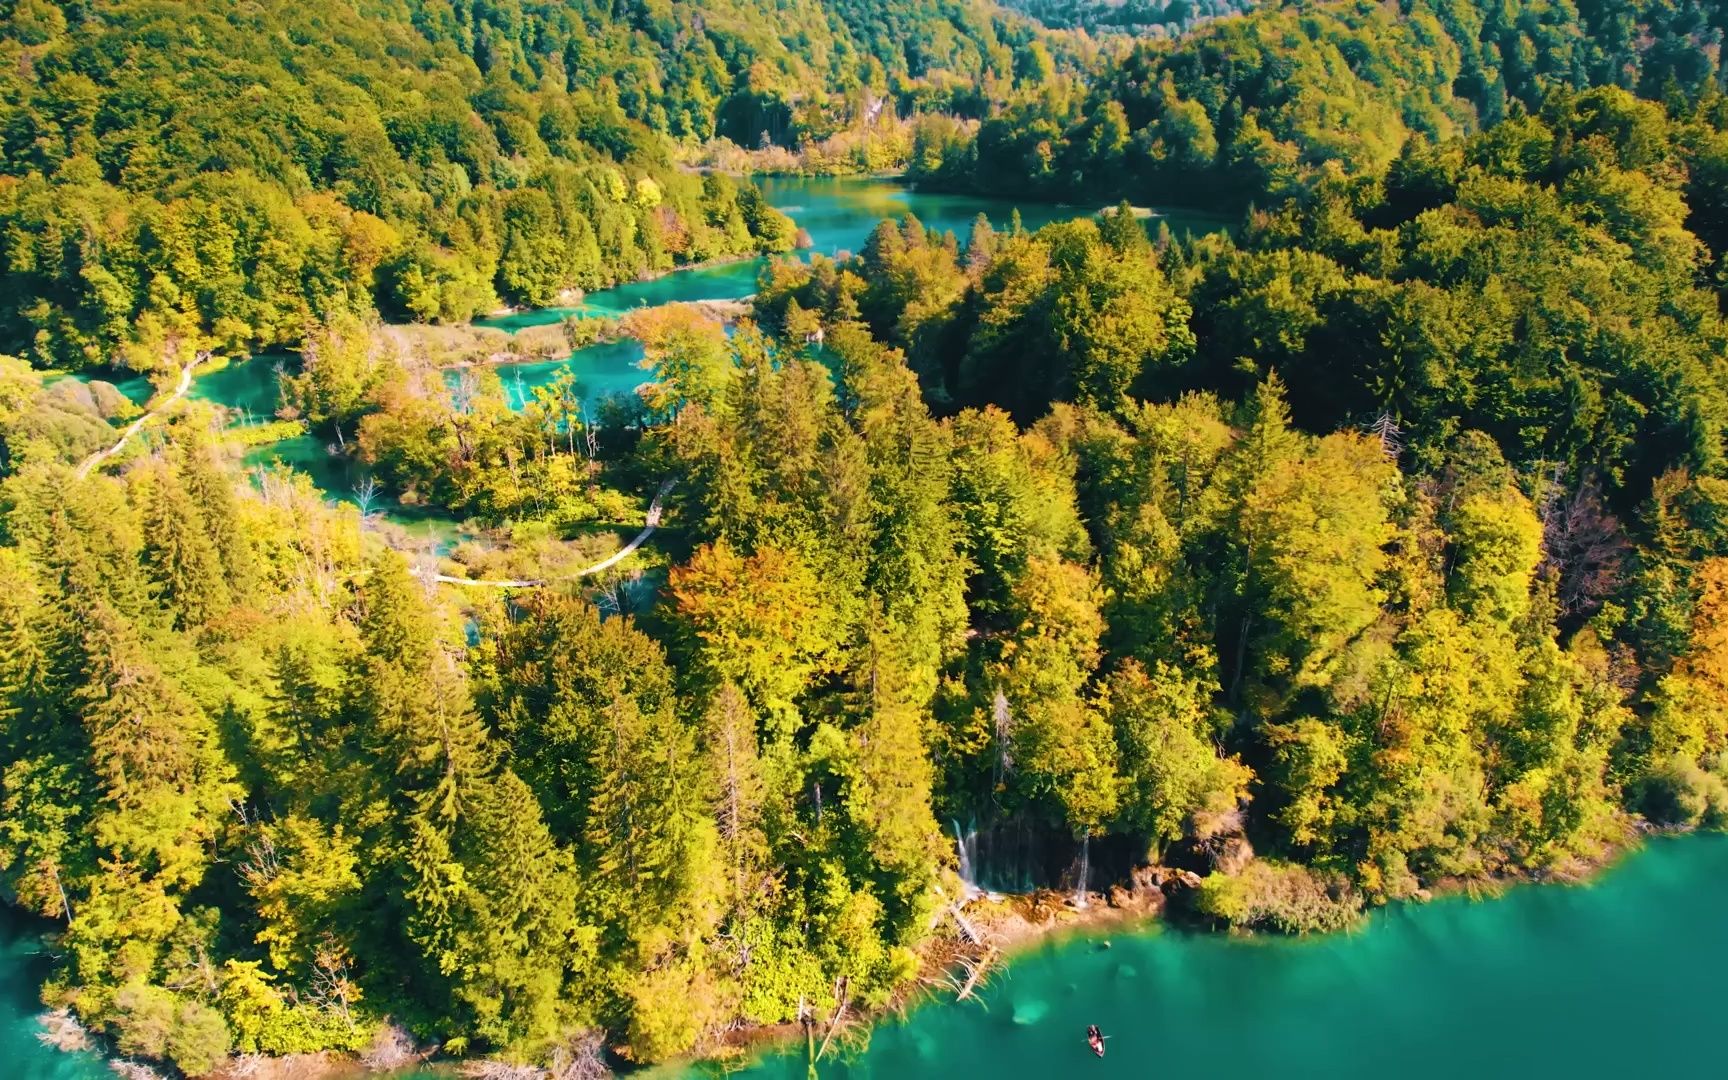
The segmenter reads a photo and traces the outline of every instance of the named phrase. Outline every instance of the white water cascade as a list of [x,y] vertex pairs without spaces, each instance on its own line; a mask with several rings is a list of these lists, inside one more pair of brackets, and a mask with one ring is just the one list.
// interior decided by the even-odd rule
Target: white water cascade
[[956,839],[960,878],[964,889],[964,900],[968,901],[981,897],[987,897],[993,900],[1000,900],[1002,895],[985,889],[978,882],[978,841],[976,829],[962,829],[957,819],[953,824]]
[[1083,837],[1079,860],[1079,871],[1076,883],[1073,901],[1076,908],[1083,910],[1088,906],[1089,858],[1089,835]]

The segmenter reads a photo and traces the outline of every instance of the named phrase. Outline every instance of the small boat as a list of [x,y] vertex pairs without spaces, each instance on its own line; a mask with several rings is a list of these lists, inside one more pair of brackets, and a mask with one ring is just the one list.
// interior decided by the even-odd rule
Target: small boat
[[1102,1058],[1105,1054],[1105,1039],[1097,1025],[1090,1025],[1087,1030],[1087,1037],[1089,1045],[1096,1056]]

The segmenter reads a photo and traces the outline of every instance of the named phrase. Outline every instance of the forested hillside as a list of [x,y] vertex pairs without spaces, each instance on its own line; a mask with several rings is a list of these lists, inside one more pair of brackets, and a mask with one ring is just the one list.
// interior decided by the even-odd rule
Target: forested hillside
[[[853,317],[904,352],[934,403],[955,416],[955,512],[967,525],[972,648],[960,708],[934,729],[954,802],[1058,821],[1077,837],[1123,830],[1159,842],[1223,836],[1245,790],[1256,845],[1322,872],[1317,880],[1267,862],[1240,876],[1208,878],[1198,906],[1233,923],[1329,926],[1343,904],[1406,896],[1436,881],[1516,870],[1559,872],[1599,857],[1637,812],[1657,822],[1721,820],[1725,697],[1712,676],[1724,547],[1713,523],[1728,429],[1728,334],[1717,293],[1701,284],[1712,253],[1684,224],[1717,222],[1726,100],[1716,95],[1675,115],[1614,89],[1551,96],[1541,113],[1441,147],[1414,146],[1378,175],[1322,180],[1308,200],[1252,217],[1241,237],[1151,244],[1127,211],[1029,233],[976,230],[966,251],[910,222],[883,225],[855,261],[778,266],[757,302],[762,317],[793,325]],[[1009,456],[986,481],[967,451]],[[990,726],[993,693],[1008,723]]]
[[1107,65],[1083,89],[1020,95],[980,126],[931,117],[919,132],[910,172],[920,183],[939,187],[1064,198],[1128,197],[1137,204],[1241,203],[1284,198],[1327,165],[1357,174],[1385,168],[1410,138],[1444,139],[1490,127],[1514,112],[1538,109],[1550,91],[1614,84],[1651,98],[1683,99],[1723,80],[1720,58],[1728,10],[1704,0],[1587,0],[1517,4],[1463,0],[1404,0],[1396,4],[1357,2],[1272,4],[1243,17],[1213,21],[1180,42],[1148,41]]
[[1208,20],[1239,14],[1255,6],[1256,0],[1097,0],[1009,0],[1004,5],[1033,17],[1043,25],[1055,29],[1082,29],[1095,36],[1124,34],[1147,37],[1166,37],[1181,34]]
[[[590,1077],[598,1065],[661,1061],[759,1026],[858,1015],[897,1000],[945,958],[981,956],[947,823],[1027,841],[1030,884],[1073,887],[1078,866],[1179,868],[1171,910],[1198,924],[1301,932],[1345,927],[1367,906],[1515,877],[1580,877],[1645,831],[1728,825],[1728,99],[1719,90],[1720,9],[1704,5],[1475,7],[1434,5],[1303,4],[1210,24],[1188,43],[1142,47],[1071,100],[1039,47],[1011,53],[1016,100],[979,129],[926,127],[924,175],[1050,192],[1201,179],[1256,202],[1235,233],[1185,239],[1120,209],[1043,227],[980,220],[965,242],[910,219],[882,223],[855,257],[775,260],[760,276],[753,316],[728,329],[678,305],[630,314],[650,382],[626,411],[590,414],[573,379],[551,382],[513,412],[495,372],[413,356],[370,307],[439,319],[684,259],[786,246],[792,229],[748,186],[676,172],[646,110],[677,99],[665,85],[627,105],[621,83],[567,78],[581,9],[348,8],[16,5],[7,24],[4,347],[0,362],[0,895],[52,925],[48,1000],[131,1056],[199,1076],[234,1054],[351,1051],[402,1041]],[[491,543],[576,545],[665,492],[657,602],[635,617],[578,579],[513,591],[436,585],[437,557],[394,549],[395,533],[286,470],[242,471],[242,432],[204,402],[179,401],[110,460],[80,472],[131,408],[105,385],[46,378],[44,363],[164,362],[262,342],[301,343],[282,409],[404,500],[493,524]],[[749,45],[750,63],[845,87],[989,76],[993,30],[917,7],[788,6],[811,30]],[[670,38],[731,57],[720,6],[673,6]],[[653,21],[636,9],[605,24],[626,43]]]
[[174,366],[205,346],[232,351],[296,344],[307,322],[377,309],[390,318],[461,322],[504,303],[548,305],[564,290],[592,288],[683,264],[792,247],[792,228],[746,185],[685,175],[672,166],[669,140],[728,136],[745,145],[823,135],[900,96],[938,106],[956,85],[972,100],[981,81],[1012,73],[1014,30],[984,9],[951,0],[881,4],[684,3],[617,9],[601,4],[272,2],[239,6],[135,0],[97,5],[22,0],[0,27],[0,348],[49,367],[121,362],[143,370]]

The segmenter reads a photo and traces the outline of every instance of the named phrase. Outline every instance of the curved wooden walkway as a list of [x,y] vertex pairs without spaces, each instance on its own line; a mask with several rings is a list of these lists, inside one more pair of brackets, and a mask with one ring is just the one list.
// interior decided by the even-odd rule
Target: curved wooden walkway
[[[509,589],[541,587],[556,581],[577,579],[599,573],[619,563],[640,548],[656,531],[661,521],[664,500],[676,482],[669,478],[659,488],[646,514],[644,528],[626,545],[609,557],[574,573],[544,579],[507,579],[489,580],[462,578],[441,574],[430,575],[439,583],[471,587],[505,588]],[[113,445],[89,457],[79,465],[75,473],[77,479],[82,480],[96,467],[119,452],[133,436],[161,412],[184,396],[191,386],[194,369],[209,358],[209,354],[202,353],[182,367],[178,384],[173,392],[126,427]],[[415,568],[410,571],[419,577],[423,572]]]
[[[634,552],[656,531],[661,521],[664,499],[676,482],[669,478],[660,487],[651,503],[646,515],[644,529],[622,548],[604,560],[571,574],[539,579],[472,579],[440,574],[430,575],[436,582],[461,586],[515,589],[541,587],[557,581],[572,580],[596,574],[617,564]],[[421,570],[415,568],[410,571],[417,576],[424,576]]]
[[200,353],[182,368],[178,385],[170,395],[134,421],[125,429],[114,445],[93,455],[80,464],[75,473],[77,479],[82,480],[98,465],[118,453],[125,445],[143,426],[169,406],[184,396],[191,384],[194,368],[209,359],[209,353]]

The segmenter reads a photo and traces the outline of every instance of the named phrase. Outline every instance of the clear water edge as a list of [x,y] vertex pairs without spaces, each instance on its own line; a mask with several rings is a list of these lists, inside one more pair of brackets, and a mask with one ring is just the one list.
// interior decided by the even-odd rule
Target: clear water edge
[[[1728,991],[1718,975],[1728,964],[1728,920],[1718,898],[1728,891],[1728,835],[1654,839],[1587,884],[1518,885],[1486,901],[1460,894],[1375,912],[1358,930],[1308,938],[1244,937],[1180,930],[1161,924],[1058,932],[1014,954],[971,1002],[927,999],[903,1017],[880,1020],[863,1048],[823,1060],[818,1074],[831,1078],[989,1076],[996,1080],[1075,1075],[1209,1077],[1450,1078],[1465,1070],[1475,1079],[1720,1075],[1720,1035]],[[37,1042],[37,989],[46,969],[38,924],[12,912],[0,920],[0,1059],[18,1080],[92,1080],[109,1074],[95,1053],[63,1054]],[[683,1064],[646,1071],[653,1080],[692,1080],[727,1072],[746,1078],[802,1080],[808,1071],[801,1040],[744,1062]],[[1089,1022],[1110,1035],[1106,1059],[1093,1059],[1083,1040]],[[428,1078],[448,1071],[421,1070],[401,1075]]]
[[[1584,884],[1515,884],[1484,900],[1460,894],[1378,910],[1353,931],[1302,938],[1210,934],[1152,922],[1142,927],[1060,930],[1016,953],[971,1002],[932,998],[871,1028],[863,1050],[824,1060],[817,1072],[831,1078],[986,1076],[1001,1079],[1074,1075],[1084,1069],[1102,1076],[1313,1077],[1452,1077],[1462,1069],[1477,1077],[1621,1077],[1634,1068],[1653,1076],[1719,1073],[1716,1035],[1728,993],[1716,975],[1728,961],[1728,923],[1715,900],[1728,885],[1728,836],[1657,838]],[[764,1054],[749,1064],[701,1063],[656,1071],[656,1078],[730,1075],[776,1080],[808,1075],[802,1041]],[[1091,1056],[1084,1031],[1093,1022],[1110,1035],[1104,1060]]]
[[[836,257],[860,249],[880,220],[914,214],[931,233],[953,232],[963,245],[978,214],[985,213],[997,228],[1004,229],[1017,208],[1027,229],[1090,212],[1079,208],[965,196],[919,193],[888,178],[763,178],[760,183],[769,202],[791,215],[812,237],[811,252]],[[536,309],[475,321],[475,325],[512,331],[560,322],[565,316],[614,317],[640,307],[675,302],[740,299],[755,293],[758,274],[769,259],[758,257],[681,270],[587,294],[579,307]],[[615,394],[630,394],[649,377],[641,366],[643,350],[637,341],[623,340],[587,346],[561,358],[490,366],[502,383],[510,408],[523,409],[535,391],[567,372],[574,374],[581,394],[591,402]],[[280,354],[263,354],[236,360],[195,378],[189,397],[229,407],[258,423],[272,419],[277,405],[276,368],[288,358]],[[320,439],[304,435],[247,449],[243,462],[248,468],[282,464],[306,473],[326,496],[353,504],[357,477],[349,460],[331,453]],[[456,542],[458,523],[448,514],[390,503],[380,506],[380,516],[441,551]],[[1206,231],[1224,227],[1220,217],[1173,211],[1168,219],[1179,229]],[[140,378],[122,388],[133,393],[142,385],[148,398],[148,383]]]

